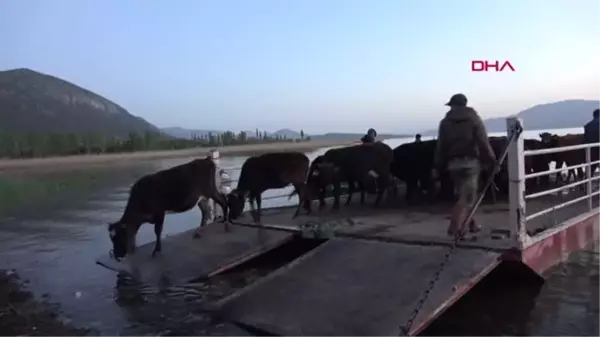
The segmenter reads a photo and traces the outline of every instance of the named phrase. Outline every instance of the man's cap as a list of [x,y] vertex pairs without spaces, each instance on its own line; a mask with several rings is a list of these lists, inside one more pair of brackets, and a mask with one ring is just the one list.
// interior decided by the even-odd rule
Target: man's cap
[[450,98],[450,100],[444,105],[449,106],[466,106],[468,101],[466,96],[465,95],[461,93],[458,93],[454,95]]

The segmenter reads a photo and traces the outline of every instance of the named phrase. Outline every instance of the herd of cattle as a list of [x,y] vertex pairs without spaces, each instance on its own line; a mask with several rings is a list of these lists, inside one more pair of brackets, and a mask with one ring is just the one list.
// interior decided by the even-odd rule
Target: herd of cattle
[[[207,200],[212,198],[222,209],[225,229],[229,230],[228,222],[242,215],[246,199],[250,203],[252,216],[255,222],[260,222],[261,210],[261,195],[265,190],[282,188],[291,185],[295,188],[291,195],[298,194],[299,200],[294,216],[298,216],[302,207],[310,214],[312,200],[319,199],[321,210],[325,205],[325,195],[329,187],[333,187],[333,209],[339,209],[341,186],[345,183],[348,187],[346,204],[350,203],[357,187],[361,195],[361,204],[365,203],[365,192],[375,191],[377,195],[374,205],[379,205],[385,192],[390,190],[397,194],[397,180],[406,183],[406,199],[410,202],[418,201],[424,192],[430,196],[450,201],[454,195],[452,183],[443,171],[438,176],[438,181],[434,181],[431,174],[436,146],[436,140],[402,144],[394,149],[382,142],[361,144],[329,150],[311,162],[305,154],[298,152],[269,153],[248,158],[242,166],[237,187],[227,195],[221,193],[215,181],[217,167],[209,157],[192,161],[188,163],[141,177],[131,188],[128,202],[122,218],[108,226],[113,246],[112,255],[117,260],[134,251],[136,233],[143,222],[154,224],[156,240],[153,256],[161,250],[161,234],[166,213],[181,213],[198,206],[202,212],[202,219],[198,229],[205,225],[210,212]],[[545,154],[526,157],[525,168],[528,173],[546,171],[553,160],[560,167],[564,163],[570,166],[583,163],[585,159],[584,149],[552,154]],[[560,136],[545,133],[540,135],[541,140],[525,139],[525,149],[538,149],[583,144],[583,134]],[[494,178],[495,188],[491,189],[493,199],[496,192],[508,193],[508,178],[507,165],[505,160]],[[499,159],[507,144],[507,137],[490,137],[489,141]],[[543,176],[534,181],[528,181],[529,186],[549,184],[552,180],[547,176]],[[570,171],[566,179],[576,179],[583,173]],[[562,183],[562,175],[558,173],[555,182]],[[483,171],[481,177],[486,180],[490,172]]]

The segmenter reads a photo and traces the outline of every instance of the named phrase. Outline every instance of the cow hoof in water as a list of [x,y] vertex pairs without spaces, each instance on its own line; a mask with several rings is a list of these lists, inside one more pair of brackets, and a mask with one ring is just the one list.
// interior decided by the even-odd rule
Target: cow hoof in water
[[198,239],[202,237],[202,234],[198,233],[200,232],[195,232],[193,236],[194,239]]
[[154,250],[152,253],[151,257],[154,258],[155,258],[160,251]]

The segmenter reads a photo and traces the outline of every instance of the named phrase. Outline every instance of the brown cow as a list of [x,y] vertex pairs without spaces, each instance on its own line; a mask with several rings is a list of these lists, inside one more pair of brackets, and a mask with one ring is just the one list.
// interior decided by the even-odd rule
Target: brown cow
[[[230,219],[235,219],[240,216],[244,208],[246,197],[248,197],[252,212],[251,213],[255,223],[260,223],[261,213],[261,195],[265,190],[282,188],[291,184],[295,187],[294,195],[296,192],[299,196],[299,204],[292,218],[298,217],[302,204],[310,214],[310,202],[306,201],[308,197],[306,186],[306,180],[309,168],[310,161],[306,155],[300,152],[280,152],[278,153],[269,153],[248,158],[242,166],[237,187],[228,196],[228,202],[231,210],[230,215]],[[254,201],[256,201],[257,209],[254,208]]]
[[[196,205],[202,210],[202,219],[197,231],[195,236],[199,236],[198,230],[205,225],[210,211],[206,200],[211,197],[223,210],[223,222],[226,222],[228,208],[225,196],[218,191],[215,179],[216,168],[215,163],[207,157],[144,176],[135,182],[131,188],[126,208],[120,220],[109,225],[109,233],[113,246],[112,255],[117,261],[128,254],[132,254],[135,249],[135,236],[143,223],[152,223],[155,227],[156,241],[152,256],[161,251],[161,234],[166,213],[180,213],[190,210]],[[229,231],[227,222],[224,230]]]

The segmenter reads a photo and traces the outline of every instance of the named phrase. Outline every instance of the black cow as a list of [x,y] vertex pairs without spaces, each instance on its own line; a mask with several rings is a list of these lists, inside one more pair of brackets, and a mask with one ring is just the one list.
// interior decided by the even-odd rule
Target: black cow
[[328,185],[333,184],[334,203],[333,210],[339,209],[339,200],[341,192],[341,182],[346,181],[348,185],[348,197],[345,204],[349,204],[356,187],[354,183],[358,183],[361,193],[361,204],[365,203],[365,190],[367,186],[376,186],[377,192],[377,197],[374,204],[378,206],[391,179],[390,166],[393,160],[393,150],[386,144],[379,141],[374,143],[368,143],[329,150],[322,156],[317,158],[313,164],[308,179],[308,184],[312,191],[319,191],[319,197],[321,208],[324,204],[324,190]]
[[[216,166],[210,158],[206,157],[151,174],[144,176],[135,182],[131,188],[126,208],[120,220],[109,225],[109,233],[113,246],[112,255],[117,260],[135,251],[135,237],[141,225],[146,222],[153,224],[156,236],[156,241],[152,256],[161,251],[161,234],[166,213],[179,213],[187,211],[197,205],[202,210],[202,219],[195,236],[199,236],[198,230],[205,225],[210,210],[206,198],[212,198],[223,210],[223,222],[226,222],[228,210],[227,203],[224,195],[219,192],[216,185]],[[224,230],[229,231],[227,222]]]
[[[310,193],[311,199],[314,199],[314,196],[317,196],[319,200],[319,210],[322,210],[325,206],[325,196],[327,191],[327,187],[334,184],[334,180],[339,179],[339,175],[332,170],[319,170],[320,165],[326,162],[324,155],[320,155],[313,160],[310,165],[307,181],[307,187]],[[312,201],[305,201],[309,203]]]
[[[431,192],[434,187],[432,183],[431,174],[433,167],[433,162],[435,150],[437,142],[435,139],[426,141],[406,143],[396,147],[393,151],[393,162],[391,166],[391,172],[397,178],[406,183],[406,199],[410,202],[414,201],[424,191]],[[445,191],[445,184],[441,189]]]
[[[310,203],[306,201],[308,197],[306,187],[306,180],[310,161],[305,154],[298,152],[281,152],[279,153],[269,153],[248,158],[242,166],[237,187],[228,196],[228,202],[231,209],[230,218],[235,219],[239,217],[243,211],[245,203],[246,197],[248,197],[252,212],[251,212],[253,219],[256,223],[260,223],[261,213],[261,195],[265,190],[282,188],[292,184],[296,190],[290,196],[297,193],[300,201],[292,218],[298,217],[302,204],[310,214]],[[257,209],[254,208],[254,202],[256,199]]]

